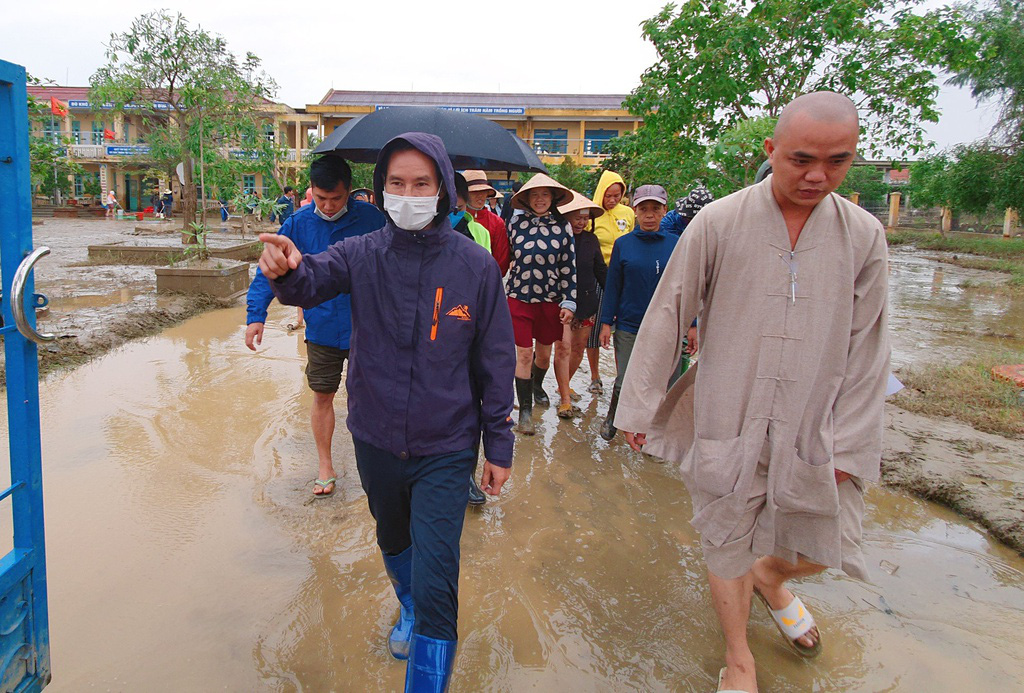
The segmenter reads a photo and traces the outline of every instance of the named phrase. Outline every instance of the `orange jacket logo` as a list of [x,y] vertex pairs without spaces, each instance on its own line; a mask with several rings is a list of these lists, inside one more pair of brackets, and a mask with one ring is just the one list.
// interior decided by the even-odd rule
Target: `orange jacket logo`
[[471,317],[468,306],[464,305],[458,305],[446,313],[447,316],[452,316],[459,320],[467,321],[471,320]]

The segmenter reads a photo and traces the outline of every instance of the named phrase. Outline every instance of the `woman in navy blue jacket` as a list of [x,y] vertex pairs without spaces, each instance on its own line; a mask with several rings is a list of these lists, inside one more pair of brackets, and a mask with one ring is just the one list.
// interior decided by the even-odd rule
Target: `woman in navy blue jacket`
[[360,477],[376,525],[377,540],[402,609],[388,643],[394,657],[407,660],[406,690],[444,691],[450,677],[456,644],[459,544],[466,507],[466,480],[475,463],[475,448],[482,432],[485,461],[481,487],[496,496],[510,473],[513,443],[511,411],[515,363],[512,324],[497,265],[487,250],[452,230],[448,215],[456,208],[454,172],[440,139],[424,133],[407,133],[390,141],[380,152],[374,175],[375,194],[389,220],[382,229],[332,245],[325,252],[302,256],[290,239],[270,233],[259,236],[266,245],[259,266],[281,303],[310,307],[345,291],[351,295],[352,329],[348,378],[349,429],[352,433]]

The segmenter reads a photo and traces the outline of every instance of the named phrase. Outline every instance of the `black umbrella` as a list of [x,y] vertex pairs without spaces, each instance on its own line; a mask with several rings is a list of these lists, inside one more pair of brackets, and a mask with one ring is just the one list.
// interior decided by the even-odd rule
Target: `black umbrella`
[[522,140],[498,124],[476,115],[431,107],[411,106],[388,107],[353,119],[336,129],[314,150],[314,154],[335,153],[352,162],[374,163],[381,148],[391,139],[406,132],[424,132],[440,136],[454,167],[461,170],[469,169],[542,172],[547,174],[547,169],[532,149]]

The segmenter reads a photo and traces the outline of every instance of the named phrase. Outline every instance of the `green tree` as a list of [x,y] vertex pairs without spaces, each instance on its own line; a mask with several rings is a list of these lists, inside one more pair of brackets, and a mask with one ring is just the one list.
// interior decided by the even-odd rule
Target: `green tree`
[[960,9],[968,19],[969,31],[975,45],[977,59],[966,63],[950,81],[956,85],[970,87],[975,99],[994,101],[1000,106],[1000,113],[995,132],[1013,142],[1018,149],[1024,139],[1024,39],[1024,4],[1019,0],[996,0],[985,5],[972,3],[961,5]]
[[[69,138],[49,136],[44,133],[44,127],[49,123],[54,123],[57,117],[52,114],[49,102],[41,101],[28,93],[28,111],[30,128],[29,143],[30,177],[32,188],[37,189],[44,195],[55,198],[58,190],[63,198],[69,197],[72,189],[71,176],[82,173],[82,167],[68,156],[68,148],[71,143]],[[29,74],[26,82],[31,85],[43,85],[44,81]]]
[[762,117],[777,118],[782,108],[796,96],[816,90],[831,90],[850,95],[862,113],[863,142],[867,150],[878,154],[883,148],[896,151],[901,158],[926,146],[922,123],[937,121],[935,69],[962,69],[972,57],[961,11],[951,7],[924,14],[910,12],[918,0],[687,0],[678,6],[670,4],[642,25],[644,37],[653,43],[659,58],[641,77],[641,82],[625,102],[631,112],[644,118],[645,125],[618,150],[636,159],[635,167],[650,170],[661,165],[659,159],[673,160],[683,179],[702,177],[703,149],[746,120]]
[[952,149],[911,165],[909,191],[917,205],[948,207],[955,210],[980,215],[1007,201],[1005,193],[1000,194],[1000,182],[1005,176],[1009,161],[1006,154],[984,141],[957,146]]
[[581,165],[569,156],[565,156],[560,163],[548,167],[550,176],[563,185],[584,195],[592,195],[598,179],[598,170],[593,167]]
[[[141,111],[149,132],[145,138],[152,148],[148,157],[168,172],[181,162],[183,166],[183,231],[196,221],[196,173],[193,161],[208,160],[206,149],[212,149],[211,156],[218,154],[219,147],[235,137],[246,124],[258,121],[277,85],[261,70],[259,57],[250,52],[240,59],[229,51],[223,38],[198,27],[193,28],[181,14],[172,15],[164,10],[138,16],[128,31],[111,35],[106,54],[108,64],[92,75],[90,99],[93,103],[111,102],[117,110],[125,111],[126,106],[159,102],[170,104],[166,112],[155,108]],[[213,132],[221,133],[222,138],[214,141]]]
[[848,196],[852,193],[859,193],[861,204],[869,203],[874,204],[884,202],[888,193],[893,188],[884,182],[884,173],[873,166],[858,166],[854,165],[849,171],[843,182],[836,191],[841,195]]
[[776,121],[774,117],[764,116],[741,121],[725,132],[715,145],[708,149],[708,167],[711,171],[707,183],[710,190],[718,197],[725,195],[752,184],[759,167],[768,157],[764,149],[764,140],[772,136]]

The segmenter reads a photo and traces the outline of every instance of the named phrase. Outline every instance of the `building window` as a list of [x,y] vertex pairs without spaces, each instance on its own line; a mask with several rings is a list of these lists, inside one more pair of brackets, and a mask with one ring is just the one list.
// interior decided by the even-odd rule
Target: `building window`
[[276,141],[276,137],[273,124],[268,123],[263,126],[263,134],[266,141],[273,143]]
[[91,143],[95,145],[104,144],[104,122],[93,120],[91,128]]
[[75,197],[82,197],[84,194],[84,189],[83,174],[75,174],[74,181],[74,193]]
[[261,179],[262,187],[261,185],[262,197],[265,199],[269,198],[270,192],[270,180],[268,175],[264,174]]
[[54,143],[59,143],[60,137],[60,122],[52,117],[44,122],[44,139]]
[[253,194],[255,190],[255,175],[243,175],[243,189],[244,193],[249,194]]
[[124,121],[123,126],[123,140],[125,144],[131,144],[130,131],[130,124],[128,121]]
[[81,144],[81,122],[76,120],[72,122],[72,139],[75,144]]
[[598,155],[602,153],[606,143],[619,135],[618,130],[594,129],[587,129],[585,132],[584,153],[587,155]]
[[536,129],[534,133],[534,148],[538,153],[545,154],[566,154],[568,150],[568,133],[567,129]]

